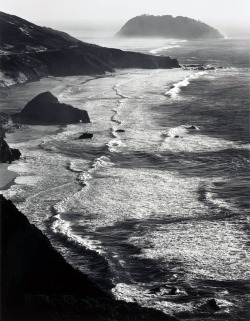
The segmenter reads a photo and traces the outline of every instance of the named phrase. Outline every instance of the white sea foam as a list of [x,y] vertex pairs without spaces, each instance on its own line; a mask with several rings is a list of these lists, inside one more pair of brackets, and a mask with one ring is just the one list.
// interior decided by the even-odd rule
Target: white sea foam
[[111,152],[117,152],[119,151],[121,147],[125,147],[126,145],[122,140],[118,138],[113,138],[115,139],[110,140],[107,144],[108,147]]
[[220,138],[213,137],[205,135],[201,135],[198,127],[195,125],[196,129],[188,129],[189,125],[182,125],[170,129],[162,136],[166,136],[165,137],[161,145],[160,150],[172,150],[178,152],[189,152],[198,153],[204,151],[204,152],[213,151],[217,151],[227,149],[237,148],[240,149],[244,149],[245,145],[240,144]]
[[[127,169],[122,169],[111,166],[103,168],[101,172],[103,176],[99,177],[94,176],[89,186],[61,202],[65,212],[74,213],[92,213],[91,218],[87,217],[84,225],[88,225],[91,230],[99,227],[112,226],[116,223],[134,219],[139,220],[156,219],[162,219],[167,217],[180,216],[190,216],[197,215],[205,209],[193,198],[196,193],[197,185],[200,181],[195,179],[190,182],[173,174],[165,173],[161,171],[143,169],[139,170]],[[181,207],[183,212],[178,213]],[[192,211],[196,211],[195,215]],[[190,187],[191,183],[192,189]]]
[[10,77],[5,74],[6,73],[0,72],[0,86],[2,87],[6,87],[11,86],[17,83],[17,82]]
[[167,40],[164,41],[164,45],[150,50],[149,53],[152,54],[156,55],[157,54],[162,51],[164,51],[168,49],[181,47],[181,44],[187,41],[185,40],[180,40],[172,39],[168,39],[169,44],[168,42],[166,45],[166,42]]
[[173,99],[177,99],[179,96],[180,91],[181,93],[181,88],[184,87],[188,86],[191,83],[189,82],[200,77],[207,74],[207,72],[205,71],[201,71],[196,73],[185,77],[185,78],[172,86],[165,94],[167,96]]
[[86,237],[86,235],[84,238],[79,235],[73,233],[71,228],[71,224],[70,222],[63,219],[62,219],[60,214],[54,216],[54,221],[52,225],[52,229],[55,233],[59,233],[67,237],[68,240],[75,243],[76,245],[81,246],[90,250],[92,250],[102,255],[103,251],[99,241],[90,239],[90,237]]
[[104,167],[109,167],[114,165],[110,160],[110,158],[106,156],[102,156],[96,159],[95,160],[92,166],[95,170],[97,170]]
[[19,176],[15,178],[15,183],[21,185],[35,186],[37,183],[38,185],[41,180],[41,177],[37,176]]
[[171,128],[164,134],[164,136],[174,138],[177,136],[179,136],[184,135],[188,133],[188,129],[183,125],[177,127]]
[[69,165],[69,169],[74,172],[79,173],[80,173],[84,170],[81,168],[80,169],[79,163],[76,161],[70,161]]
[[[217,209],[217,211],[225,210],[232,211],[237,213],[239,211],[238,210],[235,204],[230,197],[232,195],[228,195],[228,199],[224,199],[220,197],[215,197],[219,195],[215,195],[217,194],[213,192],[213,190],[215,187],[215,186],[212,181],[208,186],[207,186],[205,195],[206,199],[206,201],[212,205],[215,205]],[[220,182],[221,183],[225,184],[225,183],[230,180],[226,177],[220,177],[220,178],[216,180],[216,183]],[[244,212],[244,210],[241,211]]]
[[29,173],[30,169],[29,171],[29,165],[25,162],[19,161],[15,163],[13,163],[7,168],[11,171],[16,172],[19,174],[24,174]]
[[92,179],[92,175],[90,173],[86,172],[82,172],[78,175],[77,180],[82,186],[87,186],[89,180],[90,181]]
[[[173,300],[167,300],[168,296],[164,295],[161,299],[160,295],[158,298],[155,294],[149,292],[147,288],[148,284],[134,284],[118,283],[112,290],[112,292],[116,298],[116,299],[120,300],[124,300],[128,302],[136,302],[145,307],[149,307],[160,310],[164,312],[169,315],[177,313],[181,311],[184,312],[192,311],[195,307],[194,303],[188,302],[180,304],[179,303],[171,302]],[[172,296],[170,294],[169,299],[172,299]],[[183,295],[186,295],[183,290]]]
[[249,276],[250,263],[249,256],[246,251],[242,246],[242,240],[247,241],[247,236],[243,231],[239,231],[233,223],[222,221],[212,221],[204,219],[205,220],[191,221],[175,222],[166,226],[160,226],[146,235],[131,239],[131,242],[143,249],[141,257],[158,260],[166,263],[175,261],[180,262],[175,268],[175,273],[182,276],[183,270],[186,274],[186,278],[191,279],[211,278],[217,280],[227,280],[240,278],[247,279]]
[[174,44],[169,44],[169,45],[154,49],[150,50],[149,52],[152,54],[156,55],[160,52],[171,48],[177,48],[182,46]]

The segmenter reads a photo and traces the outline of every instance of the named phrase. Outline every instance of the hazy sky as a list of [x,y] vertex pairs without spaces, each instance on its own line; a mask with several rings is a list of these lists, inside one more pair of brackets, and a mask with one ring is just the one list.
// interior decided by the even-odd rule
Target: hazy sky
[[174,16],[182,15],[202,21],[222,30],[234,27],[239,28],[247,27],[250,30],[250,21],[249,17],[250,7],[250,0],[153,0],[21,0],[1,0],[0,5],[0,10],[12,14],[17,15],[32,22],[42,25],[51,26],[75,24],[91,24],[93,27],[99,24],[113,25],[119,28],[128,20],[136,15],[147,14],[159,15],[170,14]]

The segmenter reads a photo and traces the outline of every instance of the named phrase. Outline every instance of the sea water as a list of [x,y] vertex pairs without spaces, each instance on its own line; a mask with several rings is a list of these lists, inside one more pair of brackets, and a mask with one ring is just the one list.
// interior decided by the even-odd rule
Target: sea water
[[[71,264],[86,273],[102,287],[111,292],[116,298],[158,309],[182,319],[197,320],[247,320],[249,304],[249,171],[249,41],[226,39],[218,41],[165,41],[161,39],[154,42],[142,41],[122,42],[127,49],[167,55],[178,58],[182,65],[204,64],[204,71],[187,65],[183,69],[155,70],[125,69],[105,76],[95,77],[82,76],[44,79],[39,82],[14,87],[7,90],[8,96],[3,100],[5,109],[11,108],[14,100],[17,109],[22,108],[20,101],[24,103],[40,91],[50,90],[60,101],[88,111],[91,121],[90,125],[81,123],[58,128],[38,126],[26,126],[6,138],[12,147],[19,148],[22,153],[22,159],[11,165],[9,169],[18,173],[15,184],[3,194],[13,201],[23,213],[49,237],[52,243]],[[220,308],[219,312],[214,310],[207,302],[214,298]],[[93,138],[84,140],[78,138],[84,132],[93,133]],[[116,38],[107,40],[106,44],[116,47]],[[121,40],[117,46],[124,49]]]

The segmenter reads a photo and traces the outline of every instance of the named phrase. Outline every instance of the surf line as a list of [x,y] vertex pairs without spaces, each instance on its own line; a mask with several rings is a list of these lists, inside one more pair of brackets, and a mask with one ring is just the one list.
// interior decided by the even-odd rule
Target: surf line
[[[120,93],[118,88],[120,85],[121,84],[117,84],[111,89],[113,89],[118,97],[122,99],[117,100],[119,105],[118,106],[125,100],[131,97],[126,96],[121,93]],[[122,122],[119,120],[115,119],[115,117],[119,115],[117,109],[112,109],[112,110],[114,113],[112,117],[111,116],[111,121],[118,125],[118,126],[121,125]],[[116,137],[115,134],[114,136]]]

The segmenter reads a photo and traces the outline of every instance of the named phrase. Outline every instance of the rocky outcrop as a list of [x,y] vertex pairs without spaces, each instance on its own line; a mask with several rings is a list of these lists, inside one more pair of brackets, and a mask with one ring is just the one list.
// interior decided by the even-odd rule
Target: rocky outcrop
[[208,299],[204,304],[199,307],[199,311],[200,310],[205,312],[206,311],[210,313],[210,314],[214,314],[221,310],[221,308],[217,299],[213,298],[212,299]]
[[142,308],[135,303],[126,303],[122,301],[116,301],[91,281],[88,277],[71,267],[58,252],[54,250],[49,241],[35,226],[31,225],[25,216],[9,201],[0,194],[1,210],[1,279],[1,321],[83,321],[113,321],[117,320],[126,321],[174,321],[175,319],[152,309]]
[[0,162],[3,163],[11,163],[11,162],[19,159],[21,155],[20,151],[18,149],[10,148],[8,144],[6,142],[3,137],[0,137]]
[[184,128],[194,130],[199,129],[193,125],[189,125],[191,126],[187,126]]
[[170,15],[159,16],[147,15],[143,15],[132,18],[128,21],[121,29],[117,34],[118,36],[135,37],[164,37],[169,38],[192,39],[202,39],[223,38],[219,31],[206,24],[199,21],[185,17],[180,16],[174,17]]
[[90,139],[94,136],[93,135],[92,133],[84,133],[78,137],[80,138],[78,139]]
[[17,124],[13,125],[11,118],[8,114],[2,113],[0,113],[0,163],[11,163],[11,162],[19,159],[21,155],[20,151],[18,149],[10,148],[6,141],[4,140],[6,131],[10,131],[10,128],[12,128]]
[[72,107],[71,105],[60,103],[56,97],[49,92],[45,92],[38,95],[29,102],[26,105],[21,111],[20,116],[28,120],[32,120],[40,122],[56,124],[64,124],[84,122],[85,123],[89,123],[90,121],[88,114],[85,110],[81,110],[77,108]]
[[[196,64],[184,64],[183,66],[182,64],[182,69],[185,70],[198,70],[202,71],[209,70],[207,71],[211,70],[215,70],[216,68],[215,67],[210,65]],[[221,65],[220,67],[217,67],[217,69],[221,69],[222,69]]]
[[111,72],[116,68],[173,68],[180,67],[177,60],[166,57],[158,57],[115,49],[106,48],[91,44],[86,43],[76,39],[65,33],[48,28],[38,26],[18,17],[9,15],[0,11],[0,35],[1,69],[2,73],[0,81],[0,86],[6,86],[12,84],[38,80],[43,77],[50,76],[64,76],[81,75],[104,74],[107,72]]

